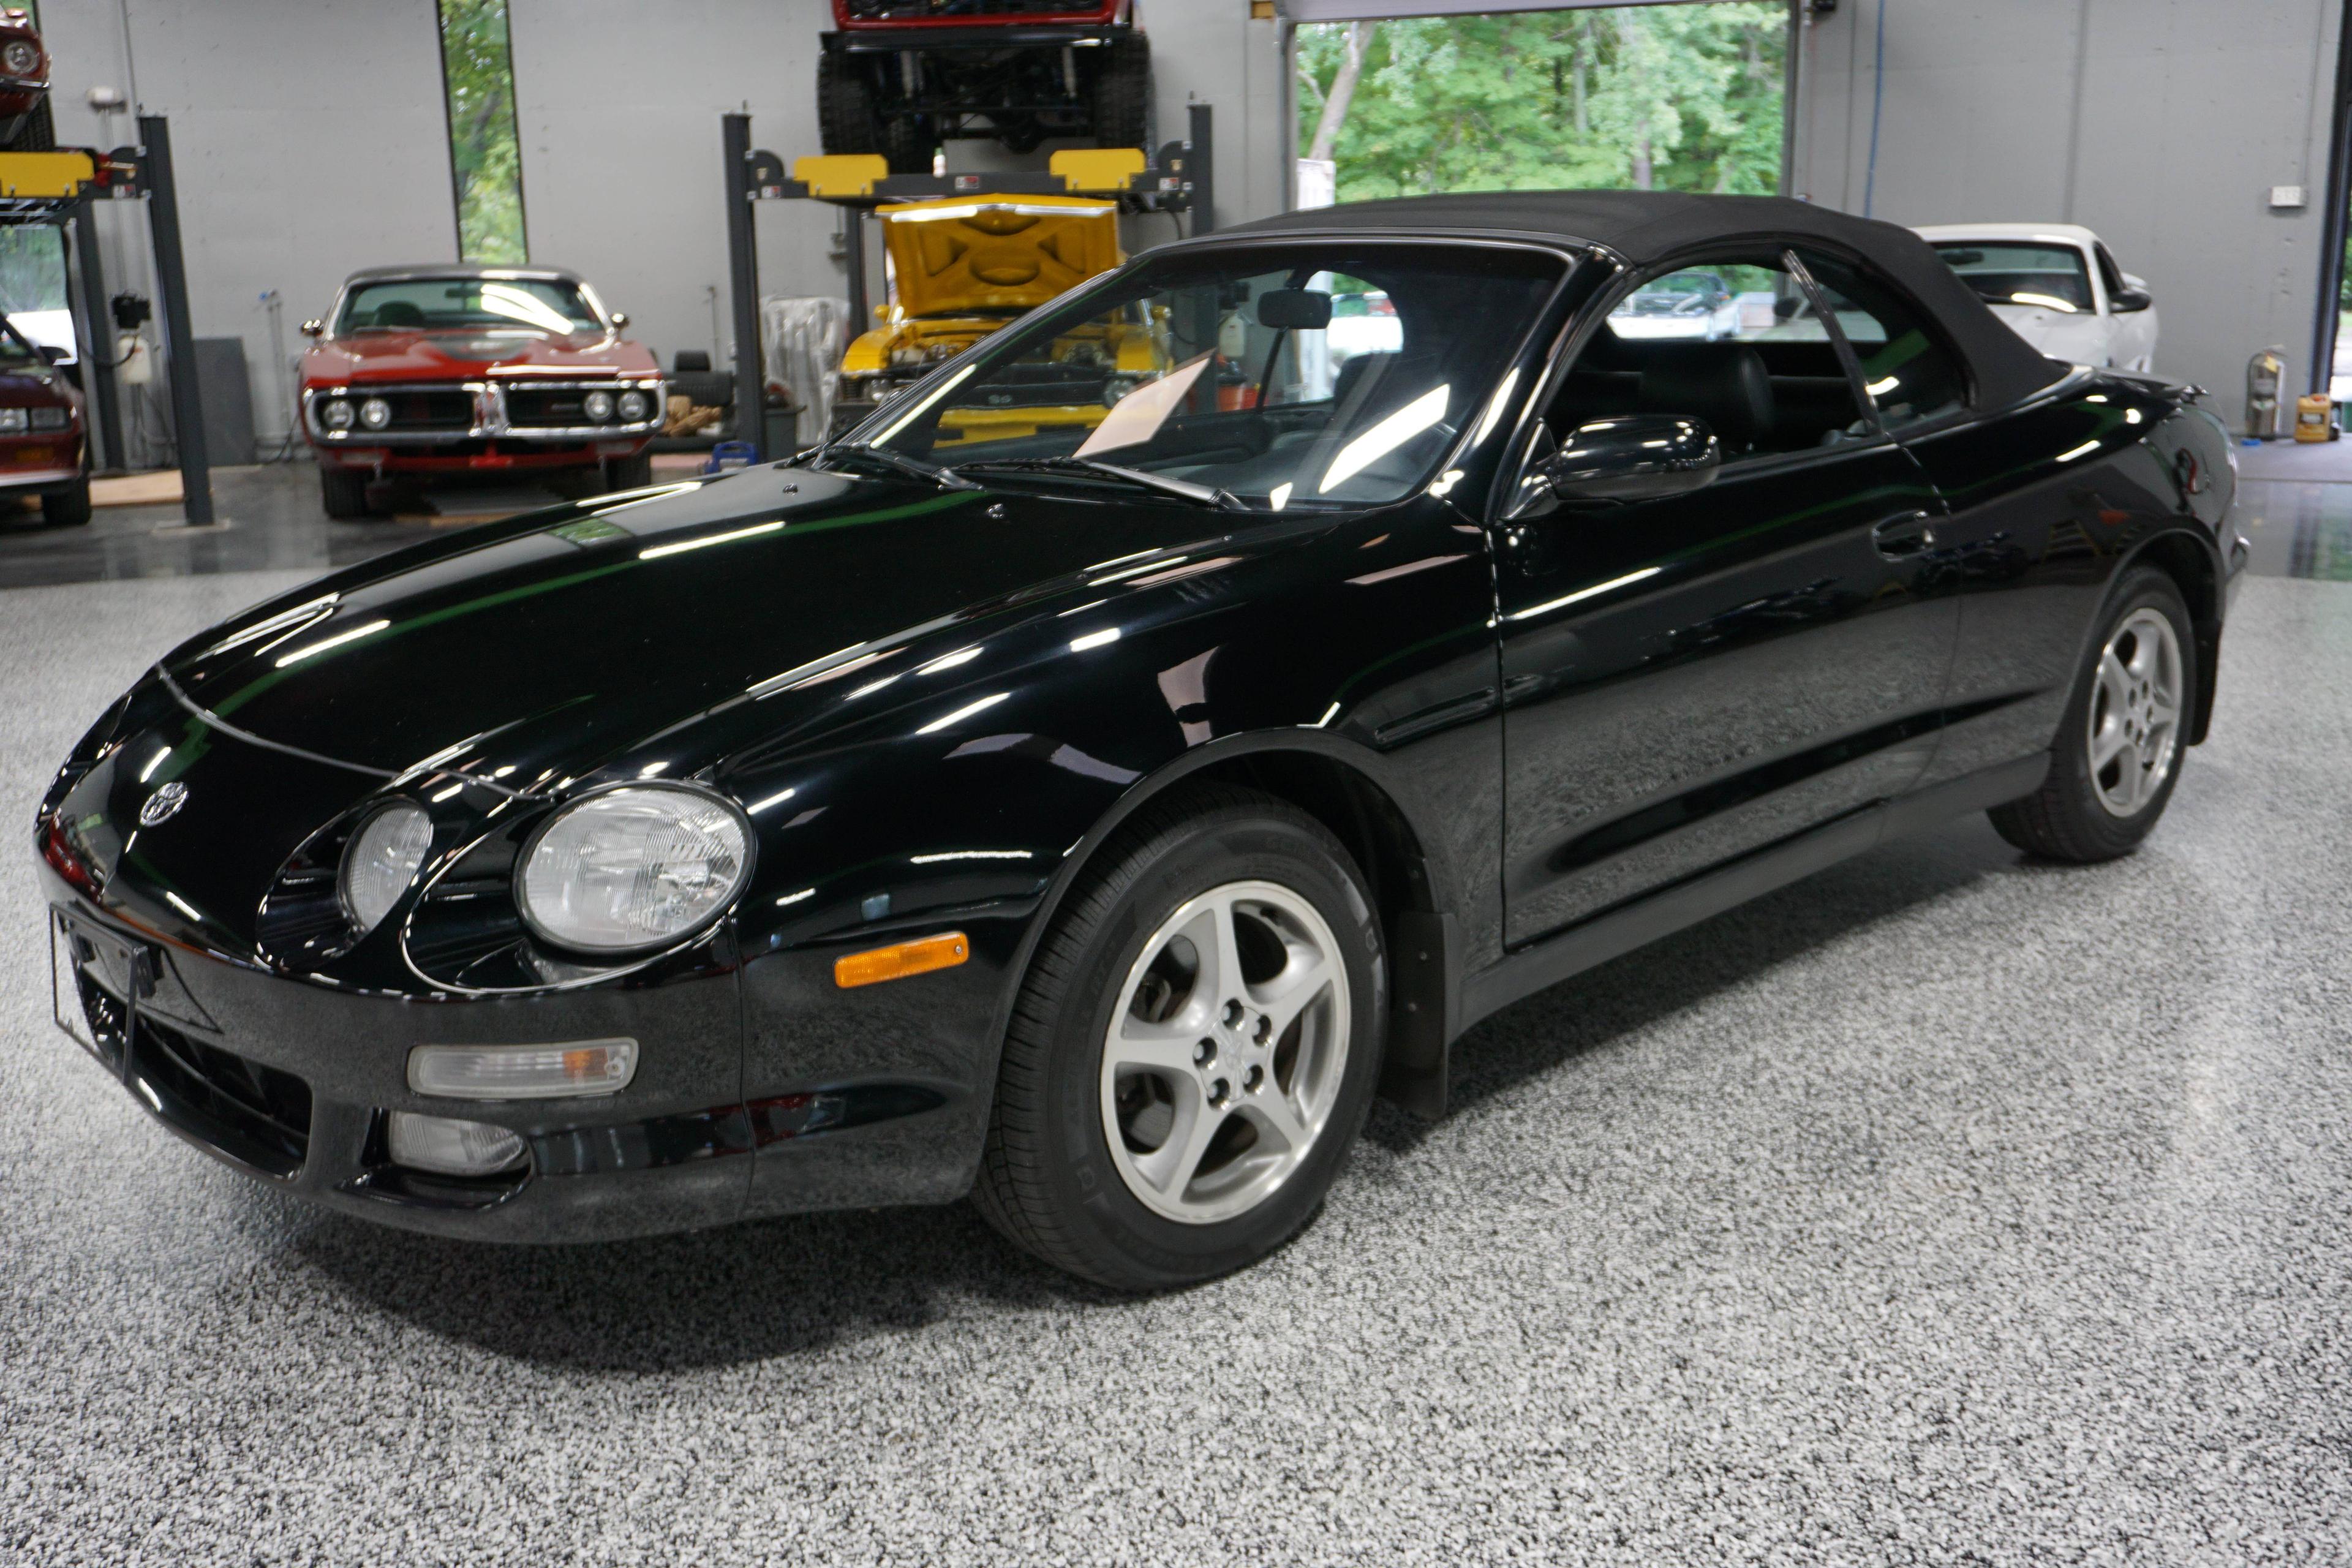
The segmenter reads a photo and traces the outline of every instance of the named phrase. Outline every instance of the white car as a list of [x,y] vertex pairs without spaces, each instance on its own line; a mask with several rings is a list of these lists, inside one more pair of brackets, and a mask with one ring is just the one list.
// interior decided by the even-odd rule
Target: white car
[[1634,290],[1610,315],[1610,328],[1619,339],[1719,341],[1735,336],[1741,325],[1739,300],[1720,275],[1704,268],[1689,268],[1657,279]]
[[2105,245],[2092,230],[2074,225],[1974,224],[1925,226],[1916,229],[2006,323],[2041,353],[2069,363],[2143,372],[2150,371],[2158,336],[2158,312],[2144,279],[2122,271]]

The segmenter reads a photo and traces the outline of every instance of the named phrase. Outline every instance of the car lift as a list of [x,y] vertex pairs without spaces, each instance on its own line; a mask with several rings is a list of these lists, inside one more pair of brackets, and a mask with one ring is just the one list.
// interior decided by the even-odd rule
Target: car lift
[[215,521],[190,319],[167,120],[162,116],[140,116],[137,121],[142,145],[101,153],[89,149],[0,153],[0,226],[71,226],[79,279],[74,317],[94,466],[127,466],[129,453],[116,391],[111,335],[102,331],[103,286],[92,205],[97,199],[147,198],[158,296],[163,318],[176,447],[183,481],[187,527],[210,527]]
[[1212,106],[1190,104],[1189,139],[1162,145],[1156,164],[1139,148],[1066,149],[1052,153],[1048,171],[891,175],[882,155],[810,156],[794,159],[789,176],[776,154],[751,147],[749,114],[722,115],[735,357],[735,437],[751,445],[757,463],[780,455],[766,451],[765,393],[761,359],[758,267],[752,201],[814,198],[842,209],[852,336],[871,323],[866,279],[865,218],[883,205],[959,196],[1069,195],[1117,201],[1124,213],[1191,212],[1192,234],[1206,233],[1213,226]]

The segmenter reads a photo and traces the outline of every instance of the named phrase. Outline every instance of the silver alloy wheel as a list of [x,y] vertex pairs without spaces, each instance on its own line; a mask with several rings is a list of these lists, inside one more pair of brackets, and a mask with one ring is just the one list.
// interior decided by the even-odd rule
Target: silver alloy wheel
[[2093,789],[2102,806],[2112,816],[2126,819],[2141,812],[2160,789],[2177,754],[2183,678],[2181,649],[2171,622],[2156,609],[2145,607],[2135,610],[2114,630],[2100,658],[2087,718],[2089,763]]
[[1183,1223],[1208,1224],[1236,1217],[1265,1202],[1302,1163],[1327,1128],[1344,1076],[1351,1016],[1349,979],[1330,927],[1308,900],[1279,884],[1253,880],[1223,884],[1186,901],[1155,929],[1126,978],[1106,1038],[1099,1077],[1104,1132],[1121,1176],[1131,1194],[1158,1215]]

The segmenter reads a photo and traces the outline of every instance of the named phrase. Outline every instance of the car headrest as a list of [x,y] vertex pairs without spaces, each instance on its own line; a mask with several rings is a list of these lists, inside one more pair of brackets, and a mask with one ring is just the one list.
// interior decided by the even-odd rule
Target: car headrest
[[1392,351],[1373,351],[1356,353],[1342,363],[1336,374],[1333,387],[1333,401],[1336,407],[1345,407],[1367,374],[1374,374],[1376,380],[1384,375],[1399,356]]
[[425,320],[422,310],[412,302],[395,300],[379,306],[373,313],[373,324],[380,327],[423,327]]
[[1771,381],[1763,359],[1751,345],[1736,343],[1661,344],[1652,349],[1641,372],[1639,400],[1643,412],[1689,415],[1706,421],[1727,448],[1746,448],[1773,428],[1775,414]]

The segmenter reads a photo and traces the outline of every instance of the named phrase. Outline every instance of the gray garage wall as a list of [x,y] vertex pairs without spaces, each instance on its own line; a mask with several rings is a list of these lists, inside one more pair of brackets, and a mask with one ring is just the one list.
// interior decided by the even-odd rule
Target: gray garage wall
[[[2317,291],[2339,0],[1885,0],[1885,81],[1872,216],[1903,223],[2011,220],[2081,222],[2102,234],[2126,268],[2147,279],[2162,312],[2157,369],[2210,385],[2239,409],[2246,357],[2267,344],[2284,344],[2294,383],[2306,383]],[[1794,192],[1852,212],[1864,210],[1880,0],[1850,0],[1812,25],[1798,105]],[[2303,184],[2310,205],[2287,212],[2267,206],[2272,185]]]
[[[219,0],[51,0],[40,8],[54,69],[53,102],[60,144],[112,147],[137,140],[131,113],[99,116],[86,103],[89,86],[110,85],[171,120],[194,332],[244,339],[257,431],[268,447],[285,434],[289,381],[272,364],[267,289],[283,296],[283,337],[289,353],[300,350],[299,322],[324,310],[343,277],[355,268],[386,261],[453,258],[457,243],[434,0],[303,0],[303,4],[224,4]],[[110,289],[153,293],[143,202],[106,205],[100,213]],[[161,432],[166,405],[160,389],[142,412],[148,431]]]
[[[819,34],[831,26],[828,0],[667,0],[656,19],[640,0],[509,0],[529,245],[534,260],[581,268],[668,365],[677,348],[706,349],[721,363],[730,346],[719,115],[749,107],[755,143],[786,158],[819,152],[814,92]],[[1280,155],[1286,78],[1276,23],[1250,20],[1247,0],[1158,0],[1145,15],[1153,45],[1160,139],[1183,136],[1188,94],[1216,106],[1221,219],[1226,223],[1282,210],[1286,163]],[[763,294],[844,294],[845,271],[835,255],[836,214],[816,204],[788,202],[756,206]],[[991,167],[992,149],[959,142],[949,149],[952,167]],[[1139,229],[1142,239],[1164,237],[1165,225]],[[714,331],[709,289],[717,289],[720,320]]]
[[[110,147],[136,139],[130,113],[100,117],[86,105],[90,86],[108,85],[173,121],[194,332],[245,341],[257,426],[267,447],[285,435],[289,382],[273,362],[265,291],[280,292],[286,348],[299,352],[299,321],[325,310],[343,276],[362,265],[455,258],[457,243],[435,0],[47,0],[42,16],[56,65],[54,95],[60,143]],[[709,289],[719,289],[723,353],[726,269],[718,116],[748,106],[759,143],[785,155],[818,151],[814,105],[816,35],[831,23],[824,0],[509,0],[529,244],[533,260],[581,268],[657,351],[715,347]],[[1276,22],[1250,20],[1248,0],[1158,0],[1145,8],[1154,44],[1160,138],[1182,136],[1188,95],[1217,106],[1222,218],[1227,223],[1282,209],[1286,165],[1281,148],[1286,83]],[[783,202],[758,208],[764,292],[840,293],[830,209]],[[100,212],[109,289],[153,292],[143,204],[117,203]],[[166,405],[159,388],[140,411],[150,436],[161,433]],[[958,148],[959,163],[984,160],[982,149]],[[164,447],[151,438],[143,456],[160,461]]]

